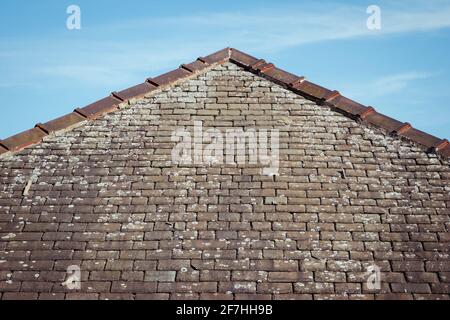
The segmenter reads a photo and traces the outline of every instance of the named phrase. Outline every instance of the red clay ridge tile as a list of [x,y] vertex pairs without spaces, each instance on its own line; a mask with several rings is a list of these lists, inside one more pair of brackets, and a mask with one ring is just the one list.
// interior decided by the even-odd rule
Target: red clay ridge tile
[[445,147],[441,149],[437,150],[438,154],[444,157],[445,158],[450,158],[450,144]]
[[31,145],[38,143],[47,135],[44,131],[39,128],[33,128],[1,141],[1,145],[9,151],[14,152],[21,150]]
[[414,128],[411,128],[405,132],[400,135],[403,137],[405,137],[430,149],[432,149],[437,145],[442,142],[442,140],[436,137],[424,132]]
[[371,114],[367,115],[365,119],[364,120],[370,124],[383,129],[390,133],[391,133],[398,129],[403,123],[399,121],[384,115],[377,112],[372,112]]
[[262,73],[266,73],[275,68],[274,64],[270,63],[268,63],[262,66],[258,67],[258,71]]
[[288,86],[294,88],[299,85],[304,81],[305,81],[305,77],[303,76],[299,76],[301,77],[297,77],[297,79],[289,83]]
[[340,110],[353,117],[359,119],[361,119],[361,115],[362,113],[365,117],[364,112],[368,111],[366,110],[369,108],[365,106],[346,97],[341,95],[338,96],[334,98],[329,104]]
[[303,81],[304,77],[299,77],[291,73],[285,71],[281,69],[275,67],[268,70],[264,71],[264,76],[270,80],[285,87],[291,87],[293,83],[299,83]]
[[139,98],[144,96],[157,88],[158,87],[147,82],[144,82],[144,83],[137,85],[121,91],[114,93],[124,101]]
[[212,64],[222,62],[229,60],[231,52],[231,49],[229,48],[225,48],[223,49],[218,51],[212,54],[205,57],[200,57],[199,60],[205,62],[209,64]]
[[362,120],[366,119],[369,115],[376,112],[376,110],[372,107],[370,106],[366,108],[367,109],[363,111],[358,114],[359,119]]
[[267,63],[264,59],[258,59],[252,56],[242,52],[236,49],[232,48],[231,53],[230,61],[242,67],[255,71],[263,72],[265,77],[272,81],[284,86],[291,87],[295,83],[299,83],[304,80],[304,77],[299,77],[291,73],[285,71],[281,69],[277,68],[272,64]]
[[440,141],[433,147],[436,152],[440,152],[438,151],[445,149],[450,144],[448,140],[447,139],[443,139]]
[[173,70],[157,77],[147,79],[147,82],[156,86],[162,86],[167,85],[189,76],[193,74],[192,73],[184,69],[180,68]]
[[159,87],[160,85],[158,83],[154,82],[152,78],[147,78],[146,81],[146,83],[148,83],[155,87]]
[[1,142],[0,140],[0,155],[7,153],[8,151],[6,148],[1,145],[2,140]]
[[298,91],[300,91],[300,93],[312,98],[314,100],[319,100],[324,101],[324,100],[332,91],[318,85],[310,82],[306,80],[303,81],[294,85],[293,88]]
[[258,61],[258,59],[254,57],[240,51],[236,49],[232,48],[231,50],[231,54],[230,61],[239,65],[246,68],[249,67],[254,64]]
[[111,93],[111,96],[123,102],[126,100],[122,98],[118,93],[114,91],[114,92]]
[[257,67],[267,64],[267,62],[263,59],[258,59],[248,66],[250,70],[251,69],[257,70],[256,69]]
[[253,64],[249,65],[249,69],[255,71],[260,71],[262,67],[263,67],[269,64],[263,59],[256,60]]
[[80,109],[80,108],[75,109],[75,113],[76,112],[89,119],[95,119],[105,114],[118,108],[118,106],[122,101],[112,96],[109,96],[85,107]]
[[412,125],[407,122],[401,124],[398,128],[392,131],[392,134],[401,135],[407,131],[412,128]]
[[330,102],[340,96],[341,96],[340,92],[335,90],[336,91],[332,91],[329,95],[324,98],[324,99],[326,102]]
[[62,130],[71,128],[81,122],[85,121],[86,119],[82,116],[76,112],[72,112],[72,113],[65,115],[61,117],[48,122],[44,124],[39,123],[35,126],[43,130],[45,133],[50,134],[54,132],[60,131]]
[[209,64],[205,62],[198,60],[188,64],[182,64],[180,67],[192,73],[194,73],[202,70],[208,67]]

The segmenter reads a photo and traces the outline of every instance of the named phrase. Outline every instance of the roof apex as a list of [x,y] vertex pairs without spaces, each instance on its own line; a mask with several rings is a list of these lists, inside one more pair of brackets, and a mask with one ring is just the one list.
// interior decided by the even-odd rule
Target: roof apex
[[170,86],[195,75],[214,65],[231,62],[251,72],[321,105],[325,105],[346,116],[360,122],[383,130],[391,135],[402,137],[423,147],[425,151],[435,153],[445,159],[450,158],[450,143],[445,139],[441,139],[416,129],[409,124],[398,121],[378,112],[372,107],[363,105],[344,96],[335,90],[330,90],[308,81],[302,76],[298,76],[278,68],[272,63],[254,57],[234,48],[227,47],[218,51],[187,64],[182,64],[179,68],[153,78],[149,78],[143,83],[118,92],[114,92],[109,96],[82,108],[77,108],[74,112],[43,124],[37,124],[36,127],[0,141],[0,157],[14,153],[41,142],[44,137],[59,131],[64,131],[72,128],[81,122],[94,120],[106,114],[117,110],[121,104],[129,104],[131,100],[143,97],[160,87]]

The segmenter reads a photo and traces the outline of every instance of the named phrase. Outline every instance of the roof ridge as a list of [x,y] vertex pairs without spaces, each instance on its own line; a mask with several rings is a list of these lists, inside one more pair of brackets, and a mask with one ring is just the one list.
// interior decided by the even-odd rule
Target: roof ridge
[[87,121],[96,119],[106,114],[117,110],[133,101],[161,88],[169,86],[196,75],[215,65],[229,61],[255,74],[273,82],[320,105],[325,105],[346,116],[357,121],[383,130],[390,135],[405,138],[424,147],[426,152],[435,153],[445,159],[450,158],[450,142],[446,139],[441,139],[413,127],[408,123],[404,123],[380,113],[370,106],[365,106],[342,95],[338,91],[325,88],[306,80],[304,76],[298,76],[278,68],[272,63],[254,57],[236,49],[228,47],[204,57],[200,57],[196,60],[187,64],[182,64],[179,68],[153,78],[149,78],[140,84],[118,92],[113,92],[108,96],[98,101],[81,108],[76,108],[73,112],[43,124],[39,123],[33,128],[0,141],[0,157],[14,153],[41,142],[44,137],[62,131],[66,131],[81,125]]

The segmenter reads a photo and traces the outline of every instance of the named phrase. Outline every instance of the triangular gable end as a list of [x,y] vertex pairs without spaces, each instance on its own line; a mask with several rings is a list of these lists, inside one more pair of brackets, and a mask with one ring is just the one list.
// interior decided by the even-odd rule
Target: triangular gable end
[[441,139],[412,127],[410,123],[404,123],[377,112],[373,107],[365,106],[342,95],[337,90],[330,90],[313,83],[301,76],[297,76],[278,68],[273,64],[249,55],[233,48],[225,48],[213,54],[199,58],[195,61],[187,64],[182,64],[179,68],[156,77],[147,79],[142,83],[124,90],[112,93],[107,97],[82,108],[77,108],[71,113],[43,124],[39,123],[34,128],[0,141],[0,157],[4,157],[41,142],[44,137],[62,131],[66,131],[81,125],[87,121],[91,121],[129,105],[133,101],[185,80],[194,77],[216,65],[228,62],[233,63],[255,74],[273,82],[320,105],[325,105],[342,114],[363,124],[380,129],[392,136],[396,136],[417,144],[426,152],[435,153],[444,159],[450,158],[450,144],[447,139]]

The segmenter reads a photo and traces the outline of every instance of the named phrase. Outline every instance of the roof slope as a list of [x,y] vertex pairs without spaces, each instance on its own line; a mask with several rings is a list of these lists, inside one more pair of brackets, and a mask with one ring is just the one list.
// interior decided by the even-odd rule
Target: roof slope
[[199,72],[213,65],[229,61],[311,100],[319,104],[328,106],[337,111],[353,119],[384,130],[391,135],[407,139],[422,146],[428,152],[433,152],[445,158],[450,158],[450,142],[446,139],[441,139],[412,127],[408,122],[404,123],[377,112],[373,107],[360,104],[345,97],[335,90],[330,90],[308,81],[304,77],[295,75],[280,69],[262,59],[258,59],[233,48],[226,48],[208,56],[199,58],[194,62],[182,65],[177,69],[156,77],[147,79],[145,82],[119,92],[113,92],[110,96],[106,97],[83,108],[77,108],[70,114],[48,122],[44,124],[37,124],[34,128],[0,141],[0,156],[19,151],[29,146],[40,142],[47,135],[63,130],[67,130],[87,120],[94,120],[105,114],[118,109],[122,104],[126,104],[131,100],[142,97],[154,91],[174,84],[181,80],[194,76]]

